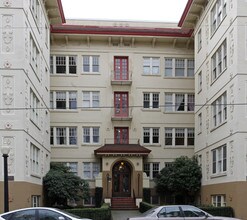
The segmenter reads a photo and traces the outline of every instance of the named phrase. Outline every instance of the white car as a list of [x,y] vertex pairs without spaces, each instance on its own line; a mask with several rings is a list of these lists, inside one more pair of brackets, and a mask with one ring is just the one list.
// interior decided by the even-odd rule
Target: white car
[[127,220],[204,220],[233,220],[237,220],[237,218],[233,218],[218,216],[213,216],[198,208],[190,205],[171,205],[167,206],[161,206],[153,208],[144,213],[140,216],[127,218]]
[[28,208],[20,209],[4,213],[0,215],[0,220],[90,220],[92,219],[82,218],[81,218],[77,216],[61,210],[53,208],[41,207],[35,207],[31,208]]

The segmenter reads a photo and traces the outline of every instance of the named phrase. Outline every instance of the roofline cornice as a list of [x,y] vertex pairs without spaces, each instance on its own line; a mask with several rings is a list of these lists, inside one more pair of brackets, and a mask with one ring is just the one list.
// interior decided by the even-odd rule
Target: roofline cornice
[[51,33],[67,34],[90,34],[109,35],[142,36],[152,36],[173,37],[183,37],[187,38],[192,36],[193,31],[192,29],[182,28],[153,28],[121,27],[99,26],[92,26],[74,25],[70,25],[64,24],[66,25],[53,25],[51,31]]
[[188,1],[182,15],[178,24],[179,27],[182,27],[183,23],[184,23],[185,19],[187,16],[192,4],[194,0],[188,0]]
[[66,23],[66,21],[64,13],[62,4],[62,0],[57,0],[58,7],[60,14],[60,18],[61,16],[62,23]]

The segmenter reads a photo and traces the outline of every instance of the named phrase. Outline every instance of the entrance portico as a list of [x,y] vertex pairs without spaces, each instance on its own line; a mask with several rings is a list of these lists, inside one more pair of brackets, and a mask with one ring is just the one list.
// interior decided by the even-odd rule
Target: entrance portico
[[102,177],[103,195],[105,202],[110,202],[112,198],[121,197],[132,197],[130,198],[141,200],[143,195],[143,157],[146,157],[152,151],[137,144],[113,144],[111,145],[105,145],[99,149],[95,150],[95,154],[101,157],[102,161]]

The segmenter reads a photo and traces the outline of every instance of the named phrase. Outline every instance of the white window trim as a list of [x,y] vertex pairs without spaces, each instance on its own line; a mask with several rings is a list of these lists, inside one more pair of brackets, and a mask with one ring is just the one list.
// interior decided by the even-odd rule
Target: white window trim
[[[146,165],[150,166],[149,167],[149,176],[146,177],[149,177],[149,179],[153,179],[155,178],[153,174],[155,173],[153,172],[160,172],[161,167],[160,169],[160,163],[158,162],[145,162],[143,168],[144,166],[143,170],[144,169],[144,173],[146,173],[145,171],[147,171],[145,168]],[[156,167],[153,165],[158,165],[158,170],[154,169]]]
[[[82,106],[83,108],[81,109],[99,109],[100,107],[100,91],[82,91]],[[98,97],[98,106],[94,106],[94,100],[93,98],[96,94]],[[89,93],[89,100],[84,100],[84,93]],[[84,102],[86,101],[89,101],[89,106],[86,106]]]
[[[166,59],[172,60],[172,67],[167,67],[170,69],[172,68],[172,75],[170,76],[166,76],[165,69],[166,71],[166,67],[165,65],[164,72],[164,77],[168,77],[169,79],[169,77],[180,78],[186,78],[184,77],[190,78],[194,78],[194,73],[193,76],[190,76],[188,73],[190,72],[187,70],[192,69],[194,70],[194,66],[193,64],[193,68],[189,67],[189,61],[193,61],[194,64],[194,59],[192,58],[177,58],[165,57],[165,62],[164,66],[166,63]],[[184,67],[181,69],[184,69],[184,75],[182,76],[176,76],[175,73],[176,69],[176,65],[175,65],[177,60],[183,60],[184,62]]]
[[[160,57],[143,57],[143,75],[147,75],[158,76],[160,75]],[[149,69],[149,73],[145,73],[144,68],[145,67],[147,67],[147,65],[145,65],[145,60],[148,60],[149,62],[149,66],[148,64]],[[158,73],[154,73],[156,72],[154,71],[155,67],[158,68]],[[158,62],[158,66],[154,65],[155,64],[155,60],[159,60],[156,62]]]
[[[160,109],[160,94],[156,92],[144,92],[143,95],[143,109]],[[144,104],[145,94],[148,94],[149,96],[149,107],[145,107]],[[158,108],[154,107],[153,106],[154,100],[155,102],[154,96],[157,95],[158,95]]]
[[[212,177],[218,176],[221,175],[226,175],[227,172],[227,145],[225,144],[221,146],[212,150],[211,155],[212,153]],[[224,152],[225,150],[225,155],[226,157],[224,157]],[[214,153],[215,155],[215,162],[214,159]],[[214,169],[214,163],[215,165],[215,172]],[[224,169],[225,166],[225,171]]]
[[[70,110],[77,110],[78,96],[78,95],[77,91],[51,91],[50,94],[50,106],[51,110],[61,111],[61,110],[65,111],[64,110],[72,111]],[[56,94],[59,92],[64,92],[66,96],[65,100],[66,104],[65,108],[57,109],[57,106],[56,101],[57,103]],[[72,93],[76,93],[76,108],[70,108],[70,96]]]
[[[98,171],[97,170],[97,175],[99,175],[100,171],[100,163],[98,162],[83,162],[82,166],[83,172],[82,170],[83,176],[82,174],[83,178],[83,179],[92,180],[96,178],[96,175],[94,178],[94,165],[97,167]],[[91,173],[90,174],[88,178],[86,175],[84,175],[85,170],[84,167],[85,164],[89,164],[89,169],[91,170],[87,170]]]
[[[85,145],[96,145],[100,144],[100,127],[98,126],[91,126],[93,127],[88,126],[84,126],[83,128],[82,126],[82,144]],[[88,142],[84,142],[84,129],[87,129],[85,128],[89,129],[89,137],[90,141]],[[98,130],[98,140],[99,138],[98,142],[94,142],[93,139],[93,129],[94,129],[97,128]]]
[[[81,70],[83,74],[99,74],[100,70],[100,64],[99,55],[82,55],[82,70]],[[89,71],[84,71],[84,63],[83,58],[85,57],[89,57]],[[98,71],[93,71],[93,58],[97,58],[98,60]]]
[[227,96],[226,92],[225,92],[212,103],[212,129],[214,129],[225,123],[227,120]]
[[[166,128],[168,129],[172,129],[172,143],[171,145],[167,145],[165,144],[166,147],[192,147],[195,145],[188,145],[188,138],[190,138],[188,134],[189,134],[188,130],[190,129],[194,129],[195,128],[177,128],[165,127],[164,131],[165,135],[164,133],[164,137],[166,140]],[[175,144],[176,138],[176,129],[184,129],[184,145],[177,145]],[[194,141],[195,139],[195,130],[194,131]],[[164,143],[166,143],[165,141],[164,139]]]
[[[53,146],[60,146],[58,147],[63,146],[77,146],[78,144],[78,134],[77,132],[78,130],[76,126],[65,127],[61,126],[57,126],[55,127],[51,127],[51,129],[53,132],[53,144],[50,145]],[[57,128],[65,128],[65,133],[66,131],[65,138],[65,144],[58,144],[57,141]],[[76,130],[76,144],[70,144],[70,128],[75,128]]]
[[[50,68],[50,74],[53,75],[61,75],[63,76],[68,75],[72,76],[70,75],[77,75],[78,69],[77,71],[78,67],[78,63],[77,59],[78,61],[77,55],[66,55],[60,54],[62,55],[51,55],[50,58],[50,65],[54,66],[52,67],[54,68]],[[56,57],[65,57],[65,69],[66,67],[65,73],[57,73]],[[70,73],[70,66],[76,66],[76,73]],[[75,59],[76,65],[70,65],[70,60],[69,60],[72,56]]]
[[[143,130],[143,145],[159,145],[160,143],[160,128],[158,127],[144,127]],[[144,136],[145,138],[144,134],[144,130],[147,129],[149,130],[149,143],[144,143]],[[158,143],[153,143],[154,131],[154,129],[158,129]]]
[[[194,111],[195,110],[191,111],[188,111],[188,99],[189,95],[193,95],[194,97],[194,101],[195,103],[195,98],[194,94],[190,93],[187,94],[183,93],[171,93],[167,92],[169,93],[165,93],[165,104],[164,111],[168,113],[185,113],[183,112],[193,113]],[[184,109],[185,110],[181,111],[176,110],[176,95],[184,95]],[[172,96],[172,100],[170,100],[169,104],[166,104],[167,100],[166,99],[167,95],[168,95]],[[193,107],[194,109],[194,106]]]
[[32,143],[30,143],[30,163],[31,175],[37,176],[39,177],[41,173],[39,172],[41,172],[40,165],[40,155],[41,157],[40,153],[41,153],[39,148]]
[[225,207],[226,205],[226,196],[224,195],[212,195],[211,197],[212,201],[212,205],[216,207]]

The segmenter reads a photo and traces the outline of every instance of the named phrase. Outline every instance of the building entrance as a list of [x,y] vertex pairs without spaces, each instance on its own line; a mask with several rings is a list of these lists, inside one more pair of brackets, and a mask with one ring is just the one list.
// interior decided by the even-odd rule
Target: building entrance
[[113,194],[112,192],[113,197],[130,197],[131,195],[131,169],[130,164],[125,161],[121,161],[119,162],[118,162],[114,165],[112,173],[112,186]]

